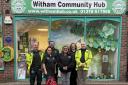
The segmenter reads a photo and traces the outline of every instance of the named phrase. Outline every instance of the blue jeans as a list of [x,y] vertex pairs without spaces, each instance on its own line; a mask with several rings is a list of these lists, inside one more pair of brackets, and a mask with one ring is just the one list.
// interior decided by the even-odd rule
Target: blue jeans
[[68,73],[61,73],[62,81],[62,85],[70,85],[70,76],[71,72],[66,72]]

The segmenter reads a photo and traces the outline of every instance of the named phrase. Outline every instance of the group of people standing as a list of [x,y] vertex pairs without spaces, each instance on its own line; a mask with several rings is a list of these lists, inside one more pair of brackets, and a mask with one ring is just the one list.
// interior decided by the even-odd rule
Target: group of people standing
[[32,52],[27,54],[26,57],[26,59],[28,67],[28,73],[30,73],[30,85],[34,85],[35,81],[36,78],[37,80],[37,85],[41,85],[42,77],[42,73],[44,73],[46,80],[46,81],[50,78],[48,77],[53,77],[57,83],[58,81],[58,70],[60,70],[61,74],[62,81],[62,85],[84,85],[86,78],[87,72],[92,59],[92,55],[91,51],[87,50],[86,47],[85,43],[81,43],[81,49],[77,49],[77,47],[75,43],[73,43],[69,46],[66,45],[62,47],[62,50],[59,54],[59,50],[55,48],[55,42],[53,41],[49,41],[49,45],[43,54],[39,49],[38,51],[38,43],[34,43]]

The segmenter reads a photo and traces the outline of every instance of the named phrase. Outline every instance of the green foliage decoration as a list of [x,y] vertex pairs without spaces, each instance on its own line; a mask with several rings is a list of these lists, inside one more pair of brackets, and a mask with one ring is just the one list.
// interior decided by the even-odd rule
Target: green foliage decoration
[[86,43],[88,47],[95,48],[99,48],[107,50],[105,51],[111,51],[109,50],[114,51],[115,51],[115,50],[117,47],[117,39],[115,37],[115,32],[116,26],[113,25],[113,24],[106,22],[105,23],[100,25],[101,26],[89,26],[91,25],[87,26],[87,30]]

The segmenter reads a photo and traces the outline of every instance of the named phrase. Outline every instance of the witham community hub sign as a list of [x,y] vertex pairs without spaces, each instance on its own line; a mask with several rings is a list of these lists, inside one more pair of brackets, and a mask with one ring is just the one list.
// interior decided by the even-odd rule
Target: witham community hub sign
[[67,15],[72,14],[123,14],[125,12],[126,8],[126,1],[124,0],[12,0],[11,4],[12,10],[14,14],[69,14]]

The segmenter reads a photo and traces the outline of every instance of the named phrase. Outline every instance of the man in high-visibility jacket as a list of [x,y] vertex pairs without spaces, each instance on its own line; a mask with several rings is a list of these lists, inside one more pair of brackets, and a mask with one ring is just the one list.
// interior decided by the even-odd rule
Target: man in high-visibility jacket
[[39,50],[38,51],[38,47],[39,45],[36,41],[33,46],[33,50],[29,53],[26,54],[26,58],[27,68],[27,73],[31,74],[30,75],[30,85],[34,85],[35,81],[36,78],[37,80],[37,85],[41,85],[42,79],[42,71],[41,66],[43,57],[43,53]]
[[92,54],[91,51],[87,50],[86,47],[85,43],[83,41],[81,44],[81,49],[77,50],[75,54],[76,65],[77,75],[78,73],[77,81],[77,85],[85,85],[85,82],[87,74],[89,67],[89,66],[91,63],[92,58]]

